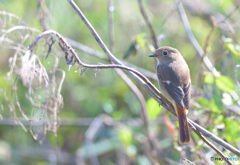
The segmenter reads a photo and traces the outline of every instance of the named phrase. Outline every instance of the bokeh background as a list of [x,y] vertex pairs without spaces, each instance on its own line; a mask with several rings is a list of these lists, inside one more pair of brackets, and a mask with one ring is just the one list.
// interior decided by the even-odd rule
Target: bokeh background
[[[85,25],[70,5],[66,0],[0,0],[0,104],[0,160],[1,164],[102,164],[110,165],[115,164],[151,164],[147,149],[146,131],[141,116],[141,106],[138,99],[131,90],[113,69],[86,69],[81,76],[75,73],[76,67],[69,69],[65,62],[64,55],[57,43],[54,44],[48,58],[45,59],[48,49],[43,39],[34,50],[39,59],[37,63],[41,63],[49,76],[50,89],[46,87],[43,81],[33,81],[31,88],[26,82],[31,69],[22,70],[23,66],[22,56],[35,37],[47,28],[56,31],[63,36],[90,48],[105,58],[99,58],[86,51],[74,47],[81,60],[89,64],[107,64],[106,56]],[[239,2],[234,0],[183,0],[182,2],[190,24],[192,32],[205,54],[210,60],[221,76],[216,77],[208,70],[189,39],[178,11],[175,1],[163,0],[144,0],[143,4],[150,21],[157,36],[159,46],[167,45],[178,49],[186,60],[191,71],[192,87],[192,98],[189,118],[227,142],[239,149],[240,143],[239,71],[240,53],[240,17]],[[117,58],[126,62],[144,74],[157,86],[157,82],[155,78],[155,61],[148,57],[154,50],[152,45],[151,32],[145,22],[139,8],[139,1],[135,0],[76,0],[77,4],[108,47],[109,43],[109,1],[113,2],[111,8],[113,16],[113,35],[114,45],[113,53]],[[178,164],[181,158],[185,158],[196,164],[224,164],[224,161],[210,162],[210,156],[220,157],[210,148],[193,132],[191,144],[181,146],[178,142],[178,126],[176,117],[167,112],[139,85],[133,81],[143,94],[147,105],[150,130],[154,137],[156,145],[159,151],[158,161],[162,164]],[[217,147],[230,157],[237,157],[230,152],[217,145]],[[60,87],[61,80],[65,80]],[[61,93],[56,93],[58,88]]]

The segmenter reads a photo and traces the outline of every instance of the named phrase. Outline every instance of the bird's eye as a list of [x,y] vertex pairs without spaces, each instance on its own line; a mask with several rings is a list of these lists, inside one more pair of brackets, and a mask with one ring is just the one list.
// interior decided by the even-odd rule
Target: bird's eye
[[166,50],[165,51],[164,50],[162,54],[165,56],[166,56],[170,53]]

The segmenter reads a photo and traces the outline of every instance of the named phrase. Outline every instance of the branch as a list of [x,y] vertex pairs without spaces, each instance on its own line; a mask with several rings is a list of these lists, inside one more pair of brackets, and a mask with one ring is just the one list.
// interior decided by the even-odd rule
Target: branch
[[156,50],[158,47],[158,43],[156,34],[147,15],[147,14],[143,6],[142,0],[138,0],[139,5],[142,16],[143,16],[144,20],[146,23],[151,32],[151,35],[154,47]]
[[108,26],[109,30],[108,28],[109,36],[109,47],[111,52],[113,53],[114,51],[114,40],[113,38],[114,34],[113,19],[113,10],[114,12],[113,0],[108,0],[108,18],[109,16],[108,22]]
[[[143,121],[149,146],[151,147],[149,148],[148,146],[146,150],[148,154],[147,155],[152,164],[157,165],[158,165],[156,153],[157,153],[156,144],[154,144],[154,141],[151,135],[151,133],[149,127],[148,112],[147,108],[146,101],[143,95],[137,86],[133,83],[131,79],[127,77],[125,73],[121,70],[119,70],[115,69],[116,72],[129,87],[135,95],[139,101],[141,106],[141,117]],[[113,2],[112,0],[108,0],[109,22],[109,45],[111,52],[114,52],[114,41],[113,36],[114,32],[113,21],[113,11],[114,9]]]
[[[93,49],[87,46],[77,42],[71,39],[67,38],[64,37],[71,46],[80,50],[88,54],[99,58],[105,61],[110,62],[110,60],[104,57],[104,55],[100,52]],[[140,67],[124,61],[119,61],[123,64],[127,66],[135,69],[139,71],[145,75],[147,77],[152,79],[157,80],[157,78],[156,74],[150,71]]]
[[[224,155],[217,147],[204,137],[201,133],[196,130],[192,124],[193,123],[189,123],[189,124],[192,128],[192,129],[204,142],[214,150],[217,152],[215,153],[218,153],[222,158],[226,158],[228,157]],[[228,163],[226,164],[232,165],[232,163],[227,159],[223,159]]]
[[212,64],[208,57],[204,55],[204,51],[203,50],[197,41],[191,30],[191,28],[186,14],[182,4],[180,0],[176,0],[176,4],[178,8],[179,14],[183,23],[185,29],[188,37],[190,41],[200,57],[201,57],[204,63],[207,68],[215,77],[219,77],[220,75]]
[[[154,141],[152,138],[151,133],[150,135],[148,116],[148,112],[145,99],[143,95],[137,86],[132,82],[130,78],[127,77],[125,73],[121,70],[119,70],[115,69],[116,72],[129,87],[135,95],[139,101],[141,106],[141,117],[143,121],[149,146],[151,147],[146,149],[148,157],[151,162],[151,163],[156,165],[158,164],[156,160],[156,154],[152,154],[153,152],[157,153],[157,151],[155,147]],[[111,52],[114,52],[114,43],[113,34],[114,29],[113,24],[113,13],[114,7],[112,3],[112,0],[108,0],[109,22],[109,31],[108,29],[109,35],[109,47]]]

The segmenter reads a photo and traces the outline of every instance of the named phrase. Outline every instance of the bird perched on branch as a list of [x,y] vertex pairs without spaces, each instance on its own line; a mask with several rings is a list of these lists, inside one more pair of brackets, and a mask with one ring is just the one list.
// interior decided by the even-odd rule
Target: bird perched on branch
[[157,49],[155,53],[148,57],[156,57],[157,61],[158,61],[157,66],[157,73],[159,85],[160,89],[162,93],[173,105],[178,118],[179,127],[180,143],[184,144],[190,142],[190,137],[188,124],[187,119],[187,112],[189,108],[190,94],[190,85],[191,87],[190,72],[188,66],[184,59],[178,50],[171,47],[165,46]]

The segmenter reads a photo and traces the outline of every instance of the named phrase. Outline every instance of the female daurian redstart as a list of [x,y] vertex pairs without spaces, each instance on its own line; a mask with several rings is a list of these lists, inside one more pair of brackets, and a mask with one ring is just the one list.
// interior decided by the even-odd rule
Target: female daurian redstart
[[158,62],[157,65],[157,74],[159,82],[159,86],[162,93],[173,105],[176,113],[178,117],[179,129],[180,140],[181,144],[190,142],[190,137],[188,124],[187,119],[187,112],[189,108],[191,79],[190,81],[190,72],[187,64],[178,50],[171,47],[164,46],[157,49],[155,53],[148,57],[156,57]]

